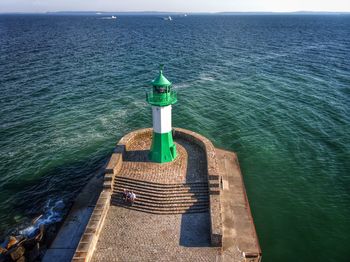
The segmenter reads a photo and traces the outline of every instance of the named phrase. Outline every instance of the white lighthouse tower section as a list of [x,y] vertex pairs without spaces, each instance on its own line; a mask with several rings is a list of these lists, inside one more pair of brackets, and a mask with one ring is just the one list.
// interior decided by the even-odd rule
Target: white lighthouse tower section
[[162,107],[152,106],[152,110],[153,126],[154,132],[161,134],[171,132],[172,128],[171,123],[172,119],[171,118],[172,113],[171,115],[172,106],[170,105],[168,106]]

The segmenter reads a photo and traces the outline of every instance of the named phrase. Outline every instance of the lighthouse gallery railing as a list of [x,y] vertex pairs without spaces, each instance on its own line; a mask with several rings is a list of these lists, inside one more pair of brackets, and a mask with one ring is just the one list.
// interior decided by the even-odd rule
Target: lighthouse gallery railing
[[168,105],[176,103],[177,99],[177,92],[175,91],[171,91],[167,93],[155,94],[154,92],[150,91],[151,92],[146,92],[146,101],[150,103],[151,104],[153,104],[161,106]]

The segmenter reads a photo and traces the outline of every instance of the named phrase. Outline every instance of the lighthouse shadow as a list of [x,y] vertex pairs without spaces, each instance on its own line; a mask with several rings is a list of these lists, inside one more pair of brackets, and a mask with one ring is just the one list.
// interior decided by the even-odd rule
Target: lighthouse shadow
[[132,162],[150,162],[149,158],[148,157],[150,150],[132,150],[130,151],[125,151],[123,155],[123,161]]
[[[210,247],[210,223],[209,208],[207,211],[203,210],[197,213],[195,210],[195,203],[187,212],[181,215],[180,237],[179,242],[180,246],[189,247]],[[175,141],[183,147],[184,147],[187,152],[186,184],[189,186],[189,191],[197,196],[198,192],[195,184],[198,183],[207,182],[206,163],[206,156],[204,151],[196,144],[184,139],[175,137]]]
[[180,238],[179,242],[180,246],[189,247],[211,247],[210,240],[210,236],[209,232],[210,228],[210,223],[209,212],[204,213],[186,213],[182,215],[181,220],[181,225]]

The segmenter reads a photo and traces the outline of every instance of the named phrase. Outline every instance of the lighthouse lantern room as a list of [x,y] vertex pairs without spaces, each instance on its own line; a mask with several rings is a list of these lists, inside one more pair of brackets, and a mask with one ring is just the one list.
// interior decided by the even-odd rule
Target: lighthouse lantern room
[[151,82],[152,86],[152,91],[146,93],[146,100],[152,107],[153,130],[152,143],[149,155],[150,160],[154,162],[163,163],[172,161],[176,158],[177,154],[176,150],[176,146],[173,141],[172,130],[172,116],[171,112],[172,108],[172,104],[177,103],[177,96],[176,92],[172,90],[171,82],[167,80],[163,74],[163,65],[160,66],[159,75]]

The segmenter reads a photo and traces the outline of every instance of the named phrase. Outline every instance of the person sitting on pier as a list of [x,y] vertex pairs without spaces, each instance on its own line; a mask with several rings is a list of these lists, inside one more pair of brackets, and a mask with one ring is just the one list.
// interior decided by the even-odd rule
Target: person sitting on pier
[[123,189],[123,194],[122,192],[123,199],[126,203],[130,197],[130,193],[131,194],[129,190],[125,189]]
[[129,199],[131,203],[135,203],[134,202],[136,199],[136,195],[132,190],[129,198]]

